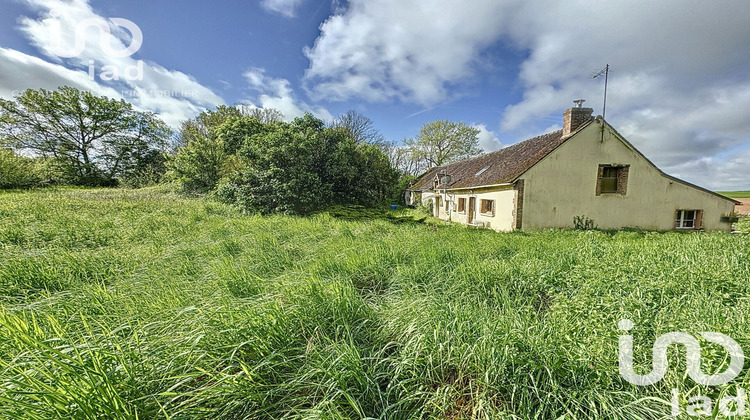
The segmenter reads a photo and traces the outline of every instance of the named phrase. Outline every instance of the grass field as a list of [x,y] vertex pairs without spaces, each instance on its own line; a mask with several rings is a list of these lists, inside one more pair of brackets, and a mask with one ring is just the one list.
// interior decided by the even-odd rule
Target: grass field
[[731,191],[727,192],[719,192],[719,194],[721,194],[727,197],[734,198],[750,198],[750,191]]
[[[672,388],[680,390],[680,405],[699,393],[716,400],[750,385],[748,369],[728,385],[699,387],[685,373],[685,352],[675,345],[665,379],[652,386],[640,387],[625,382],[618,373],[618,320],[633,319],[637,370],[645,374],[651,366],[651,348],[657,336],[671,331],[717,331],[732,337],[748,352],[750,345],[750,235],[575,231],[556,231],[504,234],[452,225],[396,224],[384,220],[344,221],[323,214],[309,218],[243,216],[232,209],[207,200],[183,198],[160,190],[59,190],[0,194],[0,418],[21,419],[78,418],[166,419],[275,418],[489,418],[510,419],[667,418]],[[727,361],[722,347],[703,342],[703,371],[723,370]]]

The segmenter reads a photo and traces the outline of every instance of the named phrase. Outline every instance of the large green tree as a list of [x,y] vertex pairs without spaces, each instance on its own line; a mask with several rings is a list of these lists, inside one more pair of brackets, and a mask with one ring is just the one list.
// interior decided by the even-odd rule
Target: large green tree
[[479,130],[460,122],[453,122],[446,120],[438,120],[424,124],[416,138],[409,138],[404,140],[412,159],[417,161],[424,160],[429,168],[475,156],[481,153],[478,137]]
[[70,87],[63,87],[55,91],[28,89],[13,100],[0,99],[0,136],[7,145],[17,150],[26,150],[39,157],[52,158],[67,165],[72,173],[72,182],[87,185],[111,184],[124,177],[153,157],[163,149],[171,133],[170,129],[152,113],[136,111],[127,101],[110,99]]
[[218,195],[250,211],[265,213],[277,213],[305,214],[339,204],[350,204],[373,205],[384,202],[390,195],[398,177],[387,158],[376,146],[356,142],[347,130],[340,127],[328,127],[319,119],[308,114],[289,123],[279,123],[265,125],[266,129],[248,133],[245,127],[240,127],[245,142],[238,154],[243,163],[243,168],[230,175],[219,188]]
[[194,118],[183,122],[179,132],[177,151],[169,163],[175,177],[187,190],[206,192],[215,188],[221,178],[225,174],[224,167],[228,158],[232,153],[236,153],[237,145],[227,145],[220,137],[220,128],[225,122],[241,118],[242,114],[238,108],[221,105],[215,110],[206,110]]

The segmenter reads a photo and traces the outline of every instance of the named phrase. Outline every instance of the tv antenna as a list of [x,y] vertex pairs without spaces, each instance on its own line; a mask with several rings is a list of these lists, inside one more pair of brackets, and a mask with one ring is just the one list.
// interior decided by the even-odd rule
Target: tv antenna
[[605,79],[604,90],[604,97],[602,114],[602,118],[604,119],[606,112],[606,106],[607,88],[608,80],[609,64],[606,64],[605,68],[604,68],[600,71],[591,77],[594,78],[598,78],[602,76],[603,75]]

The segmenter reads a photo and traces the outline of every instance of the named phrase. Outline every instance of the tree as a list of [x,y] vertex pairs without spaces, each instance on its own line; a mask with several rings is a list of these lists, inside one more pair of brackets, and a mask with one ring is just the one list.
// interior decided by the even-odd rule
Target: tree
[[364,143],[378,145],[385,142],[384,138],[380,132],[375,128],[372,120],[354,110],[349,110],[344,114],[340,115],[331,123],[330,127],[338,127],[344,129],[348,135],[358,144]]
[[[165,149],[167,140],[173,132],[166,124],[149,113],[137,113],[133,118],[131,130],[125,135],[112,135],[102,141],[102,150],[100,159],[108,179],[117,179],[131,186],[140,186],[158,182],[166,169]],[[151,181],[145,181],[144,176],[148,176]]]
[[13,101],[0,99],[0,134],[10,146],[17,150],[27,150],[39,157],[53,158],[58,162],[65,162],[71,169],[74,183],[86,185],[112,184],[122,172],[123,167],[136,161],[145,153],[163,148],[171,131],[154,114],[136,111],[129,103],[95,95],[69,87],[63,87],[55,91],[28,89]]
[[272,108],[261,108],[245,105],[237,105],[238,108],[243,116],[251,117],[264,124],[268,124],[278,122],[282,122],[284,119],[284,114],[279,110]]
[[266,129],[245,137],[246,142],[238,153],[245,163],[242,169],[230,175],[219,186],[218,195],[227,201],[238,204],[249,211],[264,213],[280,213],[305,214],[339,204],[373,205],[384,202],[389,196],[399,175],[391,166],[386,156],[374,145],[357,143],[342,127],[325,127],[324,122],[308,114],[289,123],[265,124]]
[[239,117],[243,115],[238,108],[220,105],[214,111],[208,110],[204,111],[195,117],[182,123],[181,128],[178,134],[178,147],[182,147],[187,145],[193,140],[198,138],[209,139],[214,137],[216,129],[230,117]]
[[214,189],[224,174],[223,168],[229,155],[236,152],[236,145],[225,145],[219,135],[220,127],[226,122],[241,118],[241,112],[236,107],[220,106],[214,111],[206,110],[194,118],[183,122],[178,137],[178,148],[176,153],[171,159],[168,165],[177,180],[188,190],[206,192]]
[[11,149],[5,148],[0,148],[0,189],[27,188],[34,186],[38,182],[34,166],[34,160],[30,158],[16,155]]
[[[400,145],[395,142],[390,141],[381,143],[380,148],[388,158],[392,166],[404,175],[419,175],[429,168],[426,161],[419,152],[415,155],[414,150],[404,145]],[[405,144],[410,140],[406,139],[402,142]]]
[[436,120],[423,125],[417,138],[405,138],[404,142],[415,160],[424,159],[429,168],[478,155],[482,152],[478,145],[478,138],[479,130],[460,122],[456,123],[446,120]]

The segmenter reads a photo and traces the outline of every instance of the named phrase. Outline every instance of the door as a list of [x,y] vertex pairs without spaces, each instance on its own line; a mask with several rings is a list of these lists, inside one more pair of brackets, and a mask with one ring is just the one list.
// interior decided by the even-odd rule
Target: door
[[470,197],[469,200],[469,204],[467,212],[467,223],[469,224],[473,223],[475,215],[476,199],[475,197]]
[[435,205],[433,211],[434,209],[434,216],[435,218],[439,218],[440,216],[440,208],[441,202],[440,197],[435,197]]

